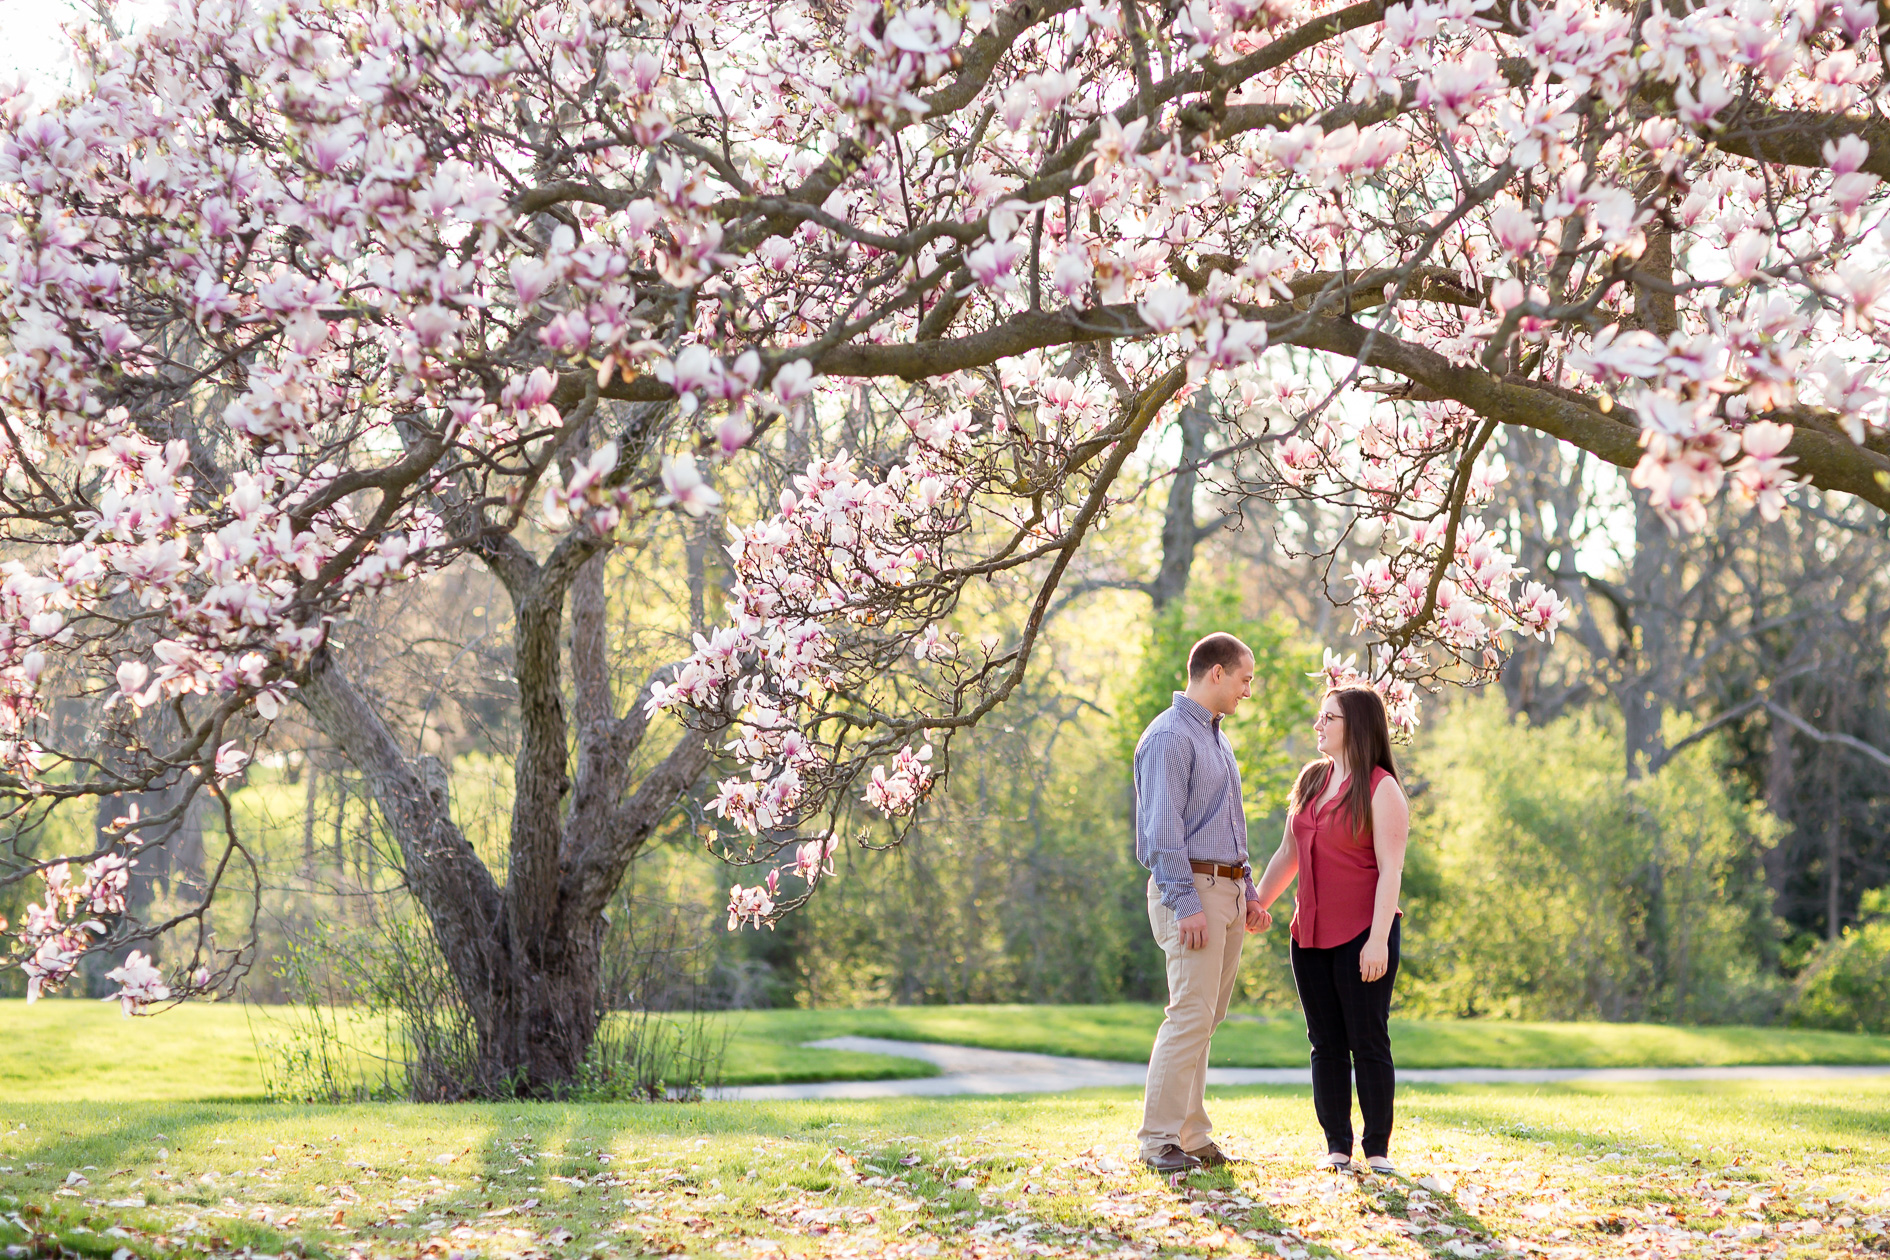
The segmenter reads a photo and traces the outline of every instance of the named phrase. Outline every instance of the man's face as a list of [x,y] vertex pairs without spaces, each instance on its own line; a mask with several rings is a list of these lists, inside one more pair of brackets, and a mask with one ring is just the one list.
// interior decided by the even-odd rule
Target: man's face
[[1221,716],[1232,715],[1241,700],[1250,696],[1255,672],[1255,660],[1250,655],[1231,669],[1217,665],[1208,672],[1206,708]]

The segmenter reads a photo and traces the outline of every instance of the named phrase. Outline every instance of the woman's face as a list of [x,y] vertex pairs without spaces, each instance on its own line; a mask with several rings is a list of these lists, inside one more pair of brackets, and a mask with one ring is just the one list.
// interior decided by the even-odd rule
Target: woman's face
[[1334,756],[1343,745],[1345,720],[1336,695],[1327,695],[1314,722],[1317,750],[1327,756]]

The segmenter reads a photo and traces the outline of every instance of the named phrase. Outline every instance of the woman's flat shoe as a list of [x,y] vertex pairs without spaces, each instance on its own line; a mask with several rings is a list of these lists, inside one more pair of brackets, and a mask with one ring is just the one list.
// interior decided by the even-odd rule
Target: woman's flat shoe
[[1397,1170],[1394,1164],[1386,1157],[1368,1157],[1367,1163],[1372,1172],[1383,1175],[1397,1175]]
[[1317,1162],[1316,1167],[1322,1170],[1346,1171],[1351,1168],[1352,1162],[1349,1156],[1337,1153],[1328,1153]]

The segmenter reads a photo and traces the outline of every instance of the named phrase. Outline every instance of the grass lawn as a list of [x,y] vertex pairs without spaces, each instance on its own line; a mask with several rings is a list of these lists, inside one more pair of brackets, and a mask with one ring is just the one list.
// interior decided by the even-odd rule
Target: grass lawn
[[[60,999],[28,1004],[20,1000],[0,1000],[0,1102],[75,1099],[106,1101],[259,1100],[268,1095],[257,1041],[265,1046],[288,1037],[292,1025],[282,1009],[225,1003],[183,1005],[155,1017],[125,1020],[113,1003]],[[724,1065],[726,1084],[752,1084],[841,1079],[897,1079],[936,1075],[935,1066],[908,1058],[806,1049],[771,1026],[718,1015],[711,1024],[710,1036],[728,1035]],[[361,1042],[378,1045],[377,1029],[363,1028]],[[177,1072],[179,1062],[191,1065],[188,1072]]]
[[[0,1000],[0,1100],[180,1101],[261,1099],[267,1093],[256,1041],[281,1040],[290,1025],[279,1009],[228,1004],[188,1005],[149,1019],[124,1020],[114,1004],[62,999],[33,1004]],[[727,1036],[723,1083],[752,1084],[839,1079],[894,1079],[935,1075],[935,1067],[915,1059],[804,1048],[804,1041],[848,1033],[1134,1061],[1145,1060],[1161,1015],[1159,1007],[1126,1004],[1109,1006],[975,1006],[743,1012],[709,1017],[711,1036]],[[1393,1020],[1397,1062],[1406,1067],[1656,1066],[1890,1062],[1890,1038],[1782,1029]],[[1217,1066],[1297,1066],[1306,1063],[1305,1035],[1296,1013],[1271,1017],[1237,1014],[1217,1033],[1211,1058]]]
[[[1397,1063],[1410,1067],[1608,1067],[1890,1063],[1890,1038],[1785,1028],[1701,1027],[1625,1024],[1392,1019],[1392,1033]],[[758,1035],[791,1044],[847,1033],[1126,1061],[1146,1061],[1163,1014],[1157,1005],[887,1007],[857,1010],[755,1011],[733,1016],[743,1037]],[[1297,1010],[1272,1016],[1238,1011],[1215,1034],[1211,1062],[1226,1067],[1304,1066],[1308,1054],[1305,1029]]]
[[[1405,1176],[1356,1180],[1307,1170],[1319,1146],[1305,1089],[1216,1090],[1212,1108],[1227,1147],[1250,1162],[1170,1185],[1131,1162],[1140,1098],[1120,1089],[1057,1097],[683,1105],[304,1106],[197,1103],[0,1103],[0,1245],[8,1256],[181,1256],[188,1252],[503,1260],[597,1260],[671,1254],[771,1257],[1053,1257],[1189,1255],[1487,1257],[1860,1257],[1879,1254],[1890,1197],[1890,1083],[1857,1080],[1836,1085],[1696,1083],[1611,1087],[1404,1088],[1394,1149]],[[177,1075],[200,1066],[172,1059]]]

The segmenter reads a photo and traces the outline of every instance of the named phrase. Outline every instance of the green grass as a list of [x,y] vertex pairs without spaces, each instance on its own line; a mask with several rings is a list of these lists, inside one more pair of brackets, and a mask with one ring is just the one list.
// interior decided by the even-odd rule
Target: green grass
[[[1608,1067],[1890,1063],[1890,1037],[1776,1028],[1392,1019],[1392,1033],[1397,1063],[1409,1067]],[[1145,1061],[1162,1018],[1160,1006],[1116,1003],[1112,1005],[891,1007],[856,1010],[758,1011],[737,1016],[743,1036],[767,1035],[791,1043],[849,1033],[899,1039],[951,1043],[1123,1061]],[[1297,1011],[1271,1015],[1237,1012],[1216,1032],[1211,1061],[1216,1067],[1299,1067],[1307,1062],[1306,1033]]]
[[28,1004],[21,1000],[0,1000],[0,1101],[32,1101],[66,1099],[154,1102],[262,1098],[263,1078],[255,1041],[243,1007],[225,1005],[186,1006],[159,1018],[126,1020],[115,1003],[59,999]]
[[[115,1004],[59,998],[29,1005],[19,1000],[0,1000],[0,1101],[48,1101],[68,1099],[103,1101],[261,1100],[268,1095],[258,1044],[282,1043],[293,1026],[283,1009],[229,1004],[186,1004],[153,1017],[125,1020]],[[935,1066],[911,1058],[807,1049],[769,1025],[743,1016],[715,1016],[710,1021],[710,1036],[728,1035],[724,1065],[724,1084],[760,1084],[839,1079],[903,1079],[936,1075]],[[350,1033],[371,1048],[380,1042],[375,1028],[361,1028]],[[177,1072],[178,1062],[192,1065],[188,1072]]]
[[1613,1087],[1403,1088],[1394,1150],[1405,1177],[1356,1180],[1308,1171],[1320,1144],[1305,1089],[1216,1090],[1211,1105],[1223,1142],[1247,1163],[1171,1185],[1132,1164],[1140,1097],[1122,1089],[1056,1097],[749,1104],[376,1106],[61,1102],[0,1104],[0,1243],[21,1255],[113,1257],[235,1253],[608,1260],[639,1255],[1054,1257],[1240,1255],[1573,1256],[1862,1256],[1882,1242],[1890,1148],[1890,1083],[1872,1080],[1832,1084],[1705,1082]]
[[[29,1007],[21,1001],[0,1001],[0,1101],[172,1101],[264,1098],[266,1091],[253,1025],[266,1041],[283,1037],[289,1025],[279,1009],[221,1004],[184,1006],[155,1017],[126,1021],[111,1003],[50,999]],[[712,1037],[728,1036],[723,1079],[726,1084],[760,1084],[837,1079],[899,1079],[934,1075],[937,1069],[916,1059],[805,1048],[802,1042],[848,1033],[1130,1061],[1145,1060],[1162,1015],[1158,1007],[1125,1004],[1110,1006],[975,1006],[743,1012],[709,1017]],[[1402,1067],[1587,1067],[1890,1062],[1890,1038],[1800,1030],[1726,1027],[1393,1020],[1394,1050]],[[1218,1066],[1298,1066],[1306,1062],[1304,1029],[1295,1014],[1264,1017],[1238,1013],[1217,1033],[1211,1060]],[[173,1070],[178,1061],[193,1065],[187,1074]]]

